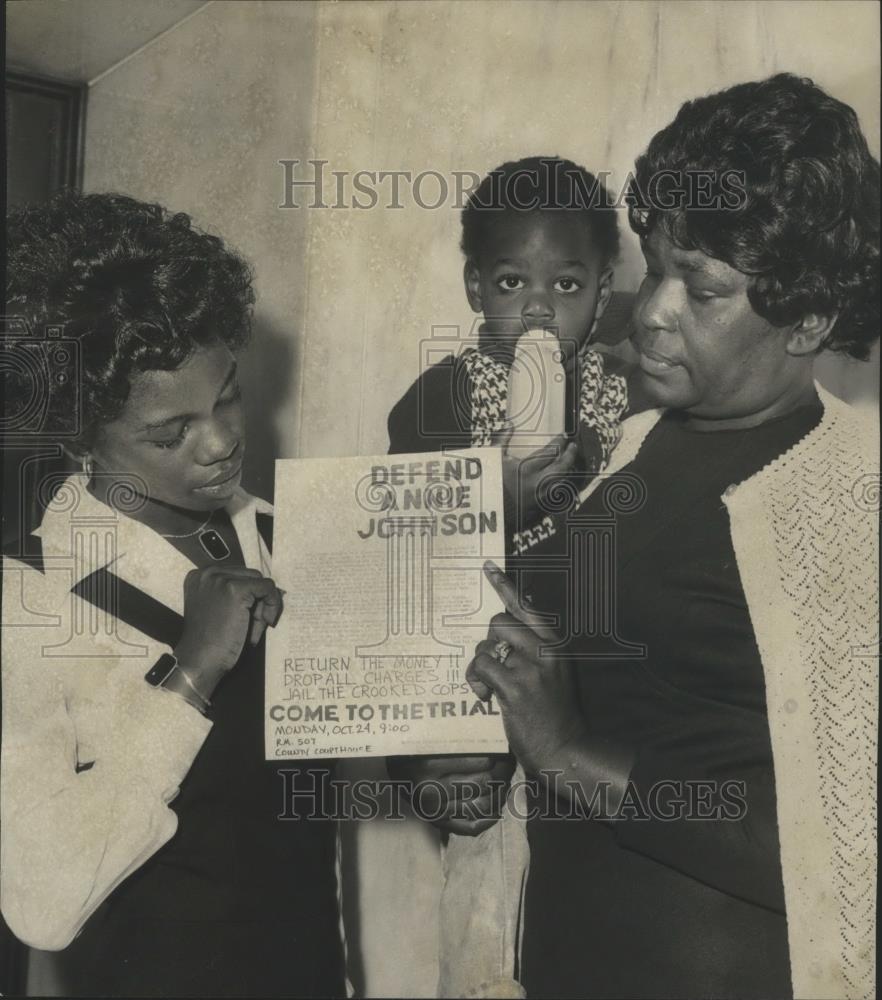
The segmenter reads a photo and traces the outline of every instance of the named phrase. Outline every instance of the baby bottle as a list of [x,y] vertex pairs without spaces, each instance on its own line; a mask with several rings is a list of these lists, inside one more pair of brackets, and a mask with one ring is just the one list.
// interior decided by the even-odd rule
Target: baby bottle
[[507,417],[515,429],[508,450],[524,457],[542,447],[565,431],[566,383],[561,349],[558,339],[552,331],[541,329],[528,329],[517,341],[508,381]]

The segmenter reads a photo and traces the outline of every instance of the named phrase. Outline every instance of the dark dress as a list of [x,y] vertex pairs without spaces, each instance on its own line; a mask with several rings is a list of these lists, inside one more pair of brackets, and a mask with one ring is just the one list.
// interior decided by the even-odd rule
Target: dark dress
[[[280,771],[296,772],[293,781],[297,791],[315,790],[315,813],[321,814],[322,792],[331,775],[330,765],[277,764],[264,761],[264,641],[256,647],[246,647],[238,664],[216,689],[210,714],[214,724],[171,805],[180,820],[175,836],[112,893],[69,947],[55,957],[55,966],[69,996],[345,997],[343,949],[339,929],[336,874],[336,827],[333,819],[278,818],[285,809],[285,782]],[[161,615],[140,590],[123,588],[117,615],[171,646],[175,646],[183,620],[166,608]],[[293,798],[301,813],[313,809],[307,796]]]
[[[731,542],[728,513],[720,498],[728,486],[748,477],[801,439],[821,418],[820,402],[752,429],[711,433],[692,431],[678,414],[667,413],[651,431],[636,458],[622,471],[642,478],[647,500],[633,513],[617,514],[615,557],[617,575],[615,615],[619,639],[646,645],[643,659],[590,659],[574,665],[582,707],[592,734],[638,748],[625,818],[615,820],[534,818],[528,824],[531,860],[526,894],[521,978],[530,997],[778,998],[791,996],[786,920],[775,811],[775,783],[762,667]],[[567,579],[545,569],[527,574],[524,586],[538,609],[558,613],[565,607]],[[604,516],[605,483],[584,502],[578,514]],[[571,652],[603,654],[599,635],[572,640]],[[565,551],[566,532],[559,533],[524,559]],[[567,811],[562,798],[551,803],[559,815]]]

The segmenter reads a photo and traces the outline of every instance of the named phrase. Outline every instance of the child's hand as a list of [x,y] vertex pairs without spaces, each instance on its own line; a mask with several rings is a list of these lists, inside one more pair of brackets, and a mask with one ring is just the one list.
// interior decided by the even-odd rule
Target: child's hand
[[387,757],[387,769],[391,778],[405,782],[404,791],[410,798],[415,814],[445,832],[473,836],[494,825],[500,817],[515,766],[513,758],[509,755],[465,756],[446,755],[433,757],[417,756]]
[[549,510],[542,500],[554,488],[555,482],[566,481],[575,490],[581,490],[587,482],[588,476],[581,461],[577,442],[561,434],[546,445],[527,455],[512,453],[509,447],[514,433],[514,427],[508,423],[503,430],[492,437],[492,444],[502,447],[503,479],[506,508],[506,521],[515,531],[529,527]]

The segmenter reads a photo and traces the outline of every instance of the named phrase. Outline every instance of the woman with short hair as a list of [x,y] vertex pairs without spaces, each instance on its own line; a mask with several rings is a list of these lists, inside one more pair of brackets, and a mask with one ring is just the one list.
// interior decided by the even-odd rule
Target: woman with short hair
[[[48,426],[82,464],[82,473],[45,487],[45,514],[39,528],[12,546],[4,561],[2,808],[2,911],[11,930],[30,947],[51,951],[60,996],[343,996],[345,992],[337,894],[335,825],[320,818],[329,767],[294,766],[287,778],[263,758],[263,631],[278,622],[283,600],[271,577],[272,508],[239,487],[245,446],[236,356],[248,338],[253,300],[250,268],[218,238],[198,230],[187,216],[119,195],[64,193],[45,205],[16,211],[8,221],[8,310],[36,331],[59,326],[78,356],[78,379],[57,384]],[[285,805],[285,791],[299,785],[313,795],[310,822]]]
[[[640,387],[656,407],[626,419],[608,470],[574,498],[550,539],[516,563],[517,581],[489,572],[509,611],[496,616],[467,673],[477,693],[499,703],[512,751],[529,779],[529,868],[519,923],[523,939],[516,976],[530,997],[871,997],[874,993],[878,675],[878,431],[874,424],[815,384],[813,363],[824,349],[864,360],[879,334],[879,165],[869,152],[854,112],[809,81],[783,74],[687,102],[638,159],[629,213],[647,264],[633,315]],[[473,914],[483,904],[462,894],[460,916],[475,932],[487,930]],[[591,553],[608,553],[616,574],[583,572]],[[480,837],[505,829],[503,855],[511,853],[512,815]],[[510,939],[500,932],[487,954],[508,956]]]

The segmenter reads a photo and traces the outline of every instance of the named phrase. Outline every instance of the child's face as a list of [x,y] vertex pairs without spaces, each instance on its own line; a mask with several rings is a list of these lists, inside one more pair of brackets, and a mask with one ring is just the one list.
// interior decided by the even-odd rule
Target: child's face
[[603,264],[583,218],[565,211],[532,211],[502,210],[491,228],[479,260],[467,262],[464,275],[467,296],[472,309],[485,315],[485,334],[503,349],[509,348],[525,329],[542,328],[554,330],[560,340],[566,368],[572,368],[578,350],[589,338],[596,320],[602,315],[611,294],[612,270]]

